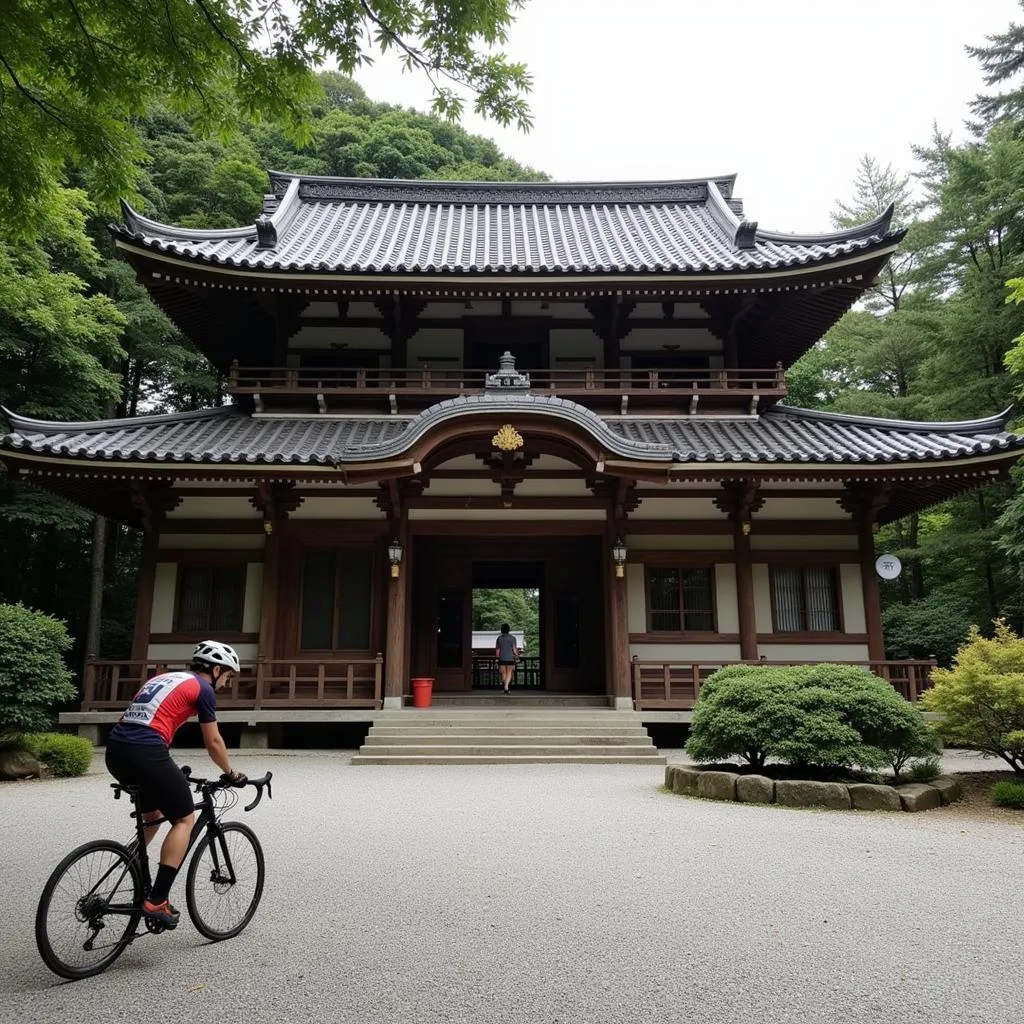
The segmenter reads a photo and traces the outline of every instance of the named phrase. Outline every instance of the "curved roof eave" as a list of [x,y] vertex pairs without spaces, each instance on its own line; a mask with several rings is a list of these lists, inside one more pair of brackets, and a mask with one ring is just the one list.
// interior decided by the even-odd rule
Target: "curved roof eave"
[[224,406],[212,409],[184,412],[145,415],[133,417],[87,421],[63,421],[41,420],[17,414],[0,404],[0,410],[11,423],[13,432],[19,434],[36,434],[45,436],[63,433],[101,432],[112,429],[136,428],[141,426],[187,422],[195,420],[212,419],[228,415],[245,415],[237,406]]
[[830,423],[877,427],[892,430],[917,430],[935,433],[981,433],[1005,431],[1013,412],[1012,405],[996,415],[969,421],[913,421],[809,409],[793,406],[780,402],[762,415],[767,418],[789,413],[800,419],[818,420]]

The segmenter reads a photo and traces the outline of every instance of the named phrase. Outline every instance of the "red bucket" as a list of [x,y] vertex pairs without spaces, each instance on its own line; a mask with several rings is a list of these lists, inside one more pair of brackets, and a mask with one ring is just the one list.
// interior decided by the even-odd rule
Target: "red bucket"
[[430,708],[434,678],[414,678],[411,680],[412,688],[413,706],[419,708]]

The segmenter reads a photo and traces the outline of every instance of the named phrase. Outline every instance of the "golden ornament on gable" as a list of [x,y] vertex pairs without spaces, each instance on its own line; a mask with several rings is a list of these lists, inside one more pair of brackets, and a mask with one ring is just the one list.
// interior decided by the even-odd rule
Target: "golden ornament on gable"
[[524,444],[524,440],[521,434],[510,424],[504,424],[492,438],[492,445],[497,449],[503,451],[513,451],[522,448]]

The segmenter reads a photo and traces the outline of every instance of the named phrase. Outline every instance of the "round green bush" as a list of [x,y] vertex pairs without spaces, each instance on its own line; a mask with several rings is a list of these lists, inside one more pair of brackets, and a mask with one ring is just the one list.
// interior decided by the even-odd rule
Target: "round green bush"
[[19,604],[0,604],[0,734],[41,731],[52,725],[57,707],[74,699],[76,695],[72,674],[64,663],[64,655],[72,647],[72,641],[63,622]]
[[1013,808],[1024,809],[1024,783],[1009,781],[1001,781],[994,785],[991,792],[992,800],[996,805]]
[[57,777],[69,777],[82,775],[87,771],[92,761],[93,749],[91,742],[85,738],[63,733],[36,733],[23,736],[23,745]]
[[812,666],[730,666],[711,675],[695,707],[687,752],[697,761],[719,761],[738,756],[759,769],[769,757],[806,769],[877,768],[889,763],[897,777],[910,759],[934,753],[934,743],[918,712],[886,682],[856,667],[823,664]]

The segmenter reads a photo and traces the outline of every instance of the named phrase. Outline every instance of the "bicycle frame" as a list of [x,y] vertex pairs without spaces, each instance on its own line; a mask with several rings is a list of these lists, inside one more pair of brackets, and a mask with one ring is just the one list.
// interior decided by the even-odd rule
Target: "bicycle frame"
[[[235,884],[237,880],[217,817],[213,794],[218,789],[206,780],[192,779],[188,768],[182,769],[191,785],[195,785],[203,797],[193,805],[199,814],[193,826],[182,862],[186,861],[201,836],[205,833],[211,834],[210,850],[214,866],[214,881]],[[146,822],[136,803],[136,809],[130,813],[136,823],[136,836],[127,846],[128,852],[141,869],[145,892],[149,892],[153,886],[145,837],[145,829],[156,828],[169,820],[164,816]],[[104,906],[104,914],[129,915],[139,912],[139,906],[113,903]],[[118,783],[112,783],[116,800],[126,791],[133,802],[137,802],[135,787],[126,787]],[[246,810],[252,809],[262,798],[262,787],[266,785],[269,793],[270,773],[261,780],[251,780],[257,788],[257,799]],[[104,874],[92,889],[93,893],[100,888],[116,868],[115,864]],[[117,891],[130,867],[124,867],[113,891]]]

